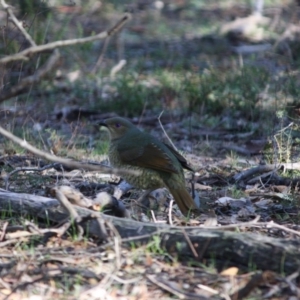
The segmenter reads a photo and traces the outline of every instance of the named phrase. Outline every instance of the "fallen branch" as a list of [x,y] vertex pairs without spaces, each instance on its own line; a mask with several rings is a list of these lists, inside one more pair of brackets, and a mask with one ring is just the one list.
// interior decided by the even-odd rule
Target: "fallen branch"
[[75,168],[82,169],[92,171],[99,171],[104,173],[121,175],[130,173],[132,174],[139,175],[139,171],[127,170],[117,169],[106,166],[100,165],[95,165],[77,162],[70,159],[61,158],[51,154],[42,151],[29,144],[26,140],[23,140],[14,135],[0,126],[0,134],[1,134],[13,142],[21,146],[21,147],[38,156],[49,161],[60,163],[63,165],[72,169],[77,169]]
[[[190,261],[208,262],[212,259],[215,264],[219,267],[230,266],[237,266],[243,269],[255,268],[263,270],[269,270],[288,274],[298,270],[300,263],[300,242],[298,238],[290,238],[288,243],[286,239],[269,237],[264,235],[227,231],[223,231],[219,229],[205,229],[197,227],[174,227],[159,223],[144,223],[124,218],[119,218],[92,211],[88,209],[75,206],[74,207],[78,214],[82,217],[88,216],[92,214],[97,217],[112,224],[122,239],[122,243],[126,243],[131,246],[133,242],[138,243],[147,243],[153,239],[153,236],[158,236],[161,241],[160,246],[170,254],[176,256],[179,260],[187,262]],[[2,212],[8,211],[11,213],[22,214],[32,214],[36,217],[51,221],[58,222],[68,217],[68,213],[58,204],[57,200],[43,197],[35,195],[4,192],[0,192],[0,208]],[[94,220],[90,220],[87,232],[90,234],[95,235],[99,234],[99,224]],[[261,223],[253,223],[256,228]],[[279,228],[284,230],[284,225]],[[248,222],[247,226],[252,226]],[[188,241],[184,235],[188,236]],[[185,234],[181,231],[184,230]]]
[[275,172],[281,168],[282,166],[282,164],[274,165],[275,164],[271,164],[269,165],[260,165],[243,171],[239,173],[235,174],[233,178],[235,182],[242,181],[240,180],[245,180],[250,177],[252,177],[258,173],[261,173],[273,171]]

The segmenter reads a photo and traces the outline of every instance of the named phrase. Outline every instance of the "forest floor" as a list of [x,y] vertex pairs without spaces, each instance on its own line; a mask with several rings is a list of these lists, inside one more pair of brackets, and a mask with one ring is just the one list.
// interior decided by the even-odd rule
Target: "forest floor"
[[[299,189],[300,123],[299,24],[298,7],[285,1],[273,1],[264,8],[263,15],[253,15],[247,1],[239,5],[226,1],[183,1],[136,1],[136,5],[121,1],[102,2],[90,1],[81,5],[65,5],[59,1],[51,8],[39,4],[35,7],[17,6],[14,11],[37,44],[93,35],[114,26],[127,11],[132,18],[117,32],[108,39],[60,48],[60,57],[47,76],[20,89],[16,95],[3,100],[25,78],[37,73],[50,55],[47,51],[31,56],[29,61],[13,61],[1,66],[2,87],[0,118],[1,126],[46,153],[95,165],[107,165],[108,134],[97,125],[100,120],[117,115],[129,118],[135,125],[167,143],[173,143],[196,172],[186,172],[186,184],[202,214],[183,217],[166,189],[157,190],[151,198],[148,212],[140,208],[137,201],[142,191],[135,189],[125,190],[117,188],[122,177],[94,171],[63,167],[33,154],[10,139],[0,136],[0,197],[1,217],[0,240],[0,299],[242,299],[300,299],[300,251],[293,249],[299,244]],[[167,231],[173,227],[179,237],[171,248],[165,246],[166,237],[157,232],[138,237],[126,235],[116,219],[103,219],[101,234],[92,234],[91,218],[83,221],[45,217],[31,210],[29,202],[39,201],[38,195],[55,202],[58,190],[63,191],[68,198],[94,212],[99,210],[113,216],[117,215],[115,204],[104,207],[101,197],[114,195],[126,210],[127,217],[140,223],[124,223],[124,228],[152,224]],[[0,42],[0,59],[27,48],[28,44],[15,26],[7,23],[7,13],[3,10],[0,15],[3,38]],[[229,244],[224,247],[224,255],[207,251],[212,237],[207,236],[207,243],[199,244],[190,241],[202,237],[201,233],[198,229],[225,232],[218,240],[246,243],[226,257]],[[253,254],[259,247],[257,243],[247,244],[253,238],[271,246],[264,262]],[[20,192],[24,200],[18,200],[22,209],[15,212],[12,198]],[[181,241],[186,241],[190,254],[184,255]],[[287,254],[274,261],[280,251]],[[74,194],[83,201],[76,202]]]

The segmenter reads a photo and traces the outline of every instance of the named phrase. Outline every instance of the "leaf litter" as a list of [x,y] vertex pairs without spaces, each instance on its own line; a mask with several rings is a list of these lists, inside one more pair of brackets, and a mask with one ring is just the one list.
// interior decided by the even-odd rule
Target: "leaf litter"
[[[64,222],[40,219],[23,211],[21,215],[3,210],[0,239],[1,272],[0,287],[1,299],[168,299],[175,297],[182,299],[237,299],[250,298],[288,299],[299,298],[299,271],[287,274],[258,269],[249,260],[249,266],[231,265],[219,269],[217,260],[186,261],[168,253],[154,237],[150,244],[127,245],[112,226],[103,225],[109,233],[105,241],[86,232],[82,236],[79,223],[69,224],[68,231],[63,228]],[[154,215],[144,215],[136,202],[141,191],[125,189],[118,193],[120,201],[133,217],[144,222],[158,222],[201,228],[218,228],[252,233],[275,238],[283,238],[292,243],[299,236],[298,205],[298,190],[297,163],[298,157],[297,124],[282,124],[271,138],[254,136],[259,124],[241,116],[236,118],[224,116],[218,125],[213,127],[202,124],[186,125],[181,114],[173,115],[164,114],[161,118],[165,129],[196,171],[196,177],[186,174],[187,184],[202,211],[201,216],[183,219],[176,207],[169,208],[170,197],[165,190],[156,191],[149,203]],[[7,181],[9,190],[13,192],[26,192],[30,194],[51,197],[53,186],[68,186],[69,190],[63,193],[71,201],[70,191],[78,196],[77,205],[83,205],[96,211],[103,206],[102,200],[112,205],[105,211],[115,215],[116,208],[112,199],[101,200],[102,196],[113,195],[120,177],[103,176],[90,172],[66,170],[58,166],[52,166],[44,170],[39,170],[48,163],[39,160],[27,153],[18,155],[5,144],[1,149],[2,179],[7,179],[7,174],[19,168]],[[44,147],[49,148],[56,154],[76,155],[82,159],[88,159],[90,153],[102,134],[96,133],[92,121],[112,116],[111,114],[83,109],[76,98],[65,94],[61,105],[46,116],[47,122],[39,110],[29,106],[20,108],[9,107],[1,114],[9,124],[12,118],[17,126],[27,123],[29,114],[34,122],[32,136],[39,135]],[[162,132],[154,112],[146,109],[144,115],[132,120],[161,139]],[[101,90],[96,85],[94,92],[109,100],[119,96],[112,79],[107,79]],[[162,93],[164,106],[175,109],[178,104],[174,90],[165,88]],[[143,78],[142,85],[156,89],[161,84],[154,78]],[[262,106],[272,100],[267,88],[260,96]],[[84,150],[75,148],[79,140],[84,144]],[[62,80],[60,88],[71,88]],[[268,165],[266,157],[272,157],[273,165]],[[71,79],[75,81],[80,77],[74,72]],[[100,155],[95,160],[104,161],[104,157]],[[94,203],[101,192],[100,203]],[[245,132],[239,132],[246,127],[252,129]],[[52,131],[43,131],[50,125]]]

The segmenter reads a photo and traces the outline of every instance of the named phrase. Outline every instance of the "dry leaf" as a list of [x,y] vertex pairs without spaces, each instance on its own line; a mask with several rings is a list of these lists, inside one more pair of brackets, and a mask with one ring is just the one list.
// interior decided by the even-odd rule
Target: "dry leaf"
[[238,273],[239,269],[236,267],[231,267],[227,269],[222,271],[220,274],[220,275],[227,276],[236,276]]

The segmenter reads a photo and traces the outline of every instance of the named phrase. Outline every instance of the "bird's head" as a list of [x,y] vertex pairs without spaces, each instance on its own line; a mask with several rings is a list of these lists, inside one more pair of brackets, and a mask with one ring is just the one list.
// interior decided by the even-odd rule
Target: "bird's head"
[[119,139],[120,138],[130,130],[138,130],[131,122],[123,118],[119,117],[113,117],[100,122],[99,124],[100,126],[104,126],[108,129],[110,136],[111,140]]

